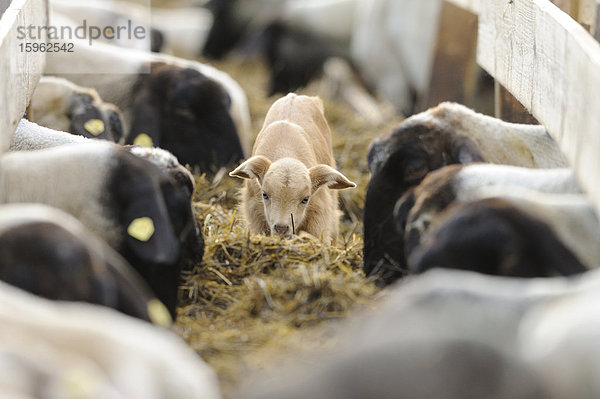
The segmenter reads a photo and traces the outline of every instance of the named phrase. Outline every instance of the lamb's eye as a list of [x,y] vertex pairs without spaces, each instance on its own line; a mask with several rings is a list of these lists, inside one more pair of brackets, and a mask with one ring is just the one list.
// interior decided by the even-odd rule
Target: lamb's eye
[[262,195],[264,200],[268,200],[269,198],[269,197],[266,192],[263,192]]
[[301,204],[305,204],[304,205],[308,203],[309,199],[309,197],[306,197],[301,200]]

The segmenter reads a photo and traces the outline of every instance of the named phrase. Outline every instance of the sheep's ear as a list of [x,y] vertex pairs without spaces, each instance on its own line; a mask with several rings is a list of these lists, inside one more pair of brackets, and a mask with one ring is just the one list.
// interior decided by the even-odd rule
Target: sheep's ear
[[236,169],[228,174],[233,177],[237,177],[245,179],[250,179],[257,178],[261,183],[264,176],[271,165],[271,161],[267,158],[263,156],[253,156],[241,164]]
[[125,139],[125,144],[133,144],[145,147],[154,147],[160,145],[162,136],[161,123],[160,95],[153,93],[150,87],[146,84],[141,87],[135,94],[133,98],[132,120],[130,129]]
[[356,187],[356,184],[352,182],[343,175],[340,172],[329,166],[324,164],[320,164],[309,169],[309,174],[312,185],[312,192],[314,192],[322,186],[324,185],[332,189],[343,189]]

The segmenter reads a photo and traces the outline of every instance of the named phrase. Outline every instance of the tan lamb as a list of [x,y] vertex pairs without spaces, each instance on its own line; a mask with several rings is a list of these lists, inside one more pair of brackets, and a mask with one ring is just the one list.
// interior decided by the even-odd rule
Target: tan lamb
[[336,169],[332,151],[331,132],[324,116],[323,105],[319,97],[310,97],[291,93],[276,101],[268,111],[264,124],[255,141],[251,157],[230,173],[231,176],[247,179],[242,190],[241,211],[252,233],[274,234],[285,237],[304,232],[320,238],[327,244],[335,244],[338,234],[339,215],[337,190],[357,186]]

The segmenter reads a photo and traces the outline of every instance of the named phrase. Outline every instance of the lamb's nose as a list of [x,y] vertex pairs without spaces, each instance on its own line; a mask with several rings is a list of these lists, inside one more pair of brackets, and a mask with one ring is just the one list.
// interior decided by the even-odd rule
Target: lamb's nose
[[282,236],[288,232],[290,226],[284,225],[275,224],[274,227],[275,232]]

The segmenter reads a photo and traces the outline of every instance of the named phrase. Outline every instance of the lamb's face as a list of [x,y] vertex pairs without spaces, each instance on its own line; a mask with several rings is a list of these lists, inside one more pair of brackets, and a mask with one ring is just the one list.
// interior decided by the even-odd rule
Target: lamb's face
[[277,161],[272,164],[265,175],[261,187],[266,220],[272,235],[287,237],[295,233],[296,228],[303,223],[311,196],[311,181],[308,168],[300,162],[291,158],[286,158]]
[[[230,176],[246,179],[256,179],[261,189],[258,195],[262,195],[262,199],[264,206],[265,221],[269,228],[269,232],[283,236],[291,236],[304,224],[311,221],[307,219],[307,211],[311,203],[311,197],[322,187],[329,189],[343,189],[357,186],[342,174],[327,164],[319,164],[309,168],[299,161],[292,158],[283,158],[273,162],[264,156],[259,155],[252,157],[230,172]],[[252,215],[249,217],[262,218],[261,215]],[[261,200],[260,198],[251,198],[250,201]],[[323,213],[324,209],[319,209],[315,211]]]

